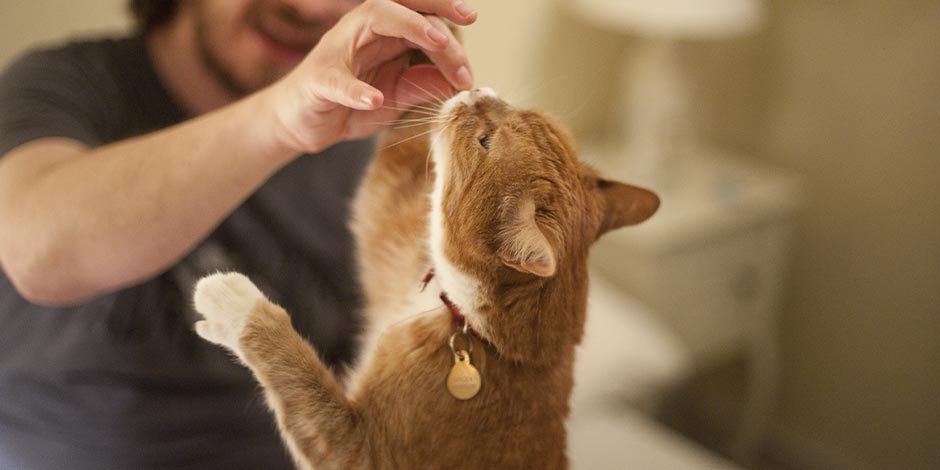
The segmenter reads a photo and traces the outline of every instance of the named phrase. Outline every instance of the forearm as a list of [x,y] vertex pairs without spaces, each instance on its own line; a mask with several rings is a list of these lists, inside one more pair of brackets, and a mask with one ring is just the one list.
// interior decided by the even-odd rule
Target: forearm
[[[441,18],[465,25],[476,20],[476,13],[449,0],[369,0],[348,12],[289,74],[270,87],[231,106],[167,130],[89,151],[63,140],[29,143],[0,158],[0,264],[23,295],[36,302],[58,304],[72,303],[137,282],[157,274],[181,258],[259,186],[300,151],[315,152],[338,142],[370,135],[401,114],[400,109],[435,98],[426,91],[468,87],[473,83],[466,57]],[[405,68],[415,44],[437,65]]]
[[255,95],[230,106],[163,131],[66,156],[30,155],[30,149],[7,156],[0,163],[0,261],[18,287],[34,301],[57,304],[70,303],[141,281],[169,267],[205,237],[272,174],[293,158],[293,153],[272,130],[275,119],[264,115],[263,95]]

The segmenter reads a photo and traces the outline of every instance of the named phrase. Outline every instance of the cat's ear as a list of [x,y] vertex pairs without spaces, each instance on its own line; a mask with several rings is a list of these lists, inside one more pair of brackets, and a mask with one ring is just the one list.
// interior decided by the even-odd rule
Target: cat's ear
[[536,222],[534,201],[528,199],[519,202],[506,215],[503,227],[500,234],[501,245],[498,253],[501,260],[505,265],[520,272],[527,273],[542,277],[554,276],[557,265],[556,256],[550,243]]
[[602,216],[602,222],[598,232],[598,236],[615,229],[624,226],[637,224],[651,217],[657,210],[660,204],[659,196],[649,190],[634,186],[604,179],[597,179],[597,190],[603,202],[604,212]]

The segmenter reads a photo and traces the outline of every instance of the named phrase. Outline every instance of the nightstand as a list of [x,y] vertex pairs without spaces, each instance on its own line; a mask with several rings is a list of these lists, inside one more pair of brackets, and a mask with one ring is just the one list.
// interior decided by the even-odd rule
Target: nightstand
[[[644,224],[606,234],[598,243],[591,258],[594,267],[648,306],[676,331],[692,352],[693,367],[705,368],[728,360],[739,354],[746,354],[749,372],[747,404],[734,441],[734,453],[746,458],[756,452],[764,436],[773,410],[779,372],[777,319],[780,293],[784,281],[793,216],[801,201],[799,179],[783,170],[759,164],[718,151],[705,149],[678,162],[671,169],[669,182],[646,185],[661,195],[660,211]],[[612,162],[609,151],[587,148],[584,154],[586,161]]]

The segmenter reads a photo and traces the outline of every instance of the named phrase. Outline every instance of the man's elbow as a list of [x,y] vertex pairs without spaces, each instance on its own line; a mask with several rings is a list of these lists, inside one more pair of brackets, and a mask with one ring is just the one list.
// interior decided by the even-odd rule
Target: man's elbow
[[61,277],[61,270],[57,268],[42,255],[25,256],[21,252],[18,256],[0,256],[0,266],[12,285],[19,295],[29,302],[38,305],[53,307],[60,307],[78,305],[92,296],[77,284],[64,281]]

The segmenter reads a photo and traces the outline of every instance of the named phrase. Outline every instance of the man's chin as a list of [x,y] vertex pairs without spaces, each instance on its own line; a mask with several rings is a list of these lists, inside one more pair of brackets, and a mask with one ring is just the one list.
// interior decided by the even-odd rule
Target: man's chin
[[241,78],[237,78],[230,76],[226,79],[226,86],[238,96],[245,96],[260,90],[276,82],[290,71],[279,64],[267,62],[253,69],[250,77]]

